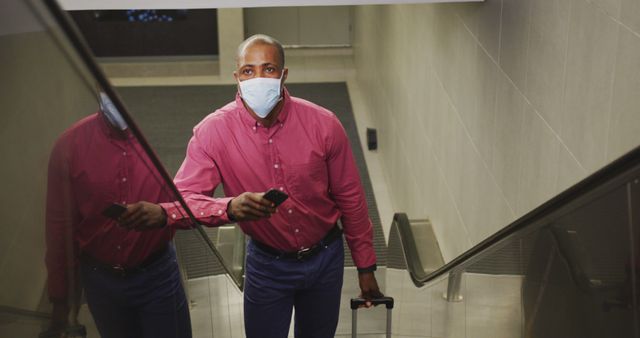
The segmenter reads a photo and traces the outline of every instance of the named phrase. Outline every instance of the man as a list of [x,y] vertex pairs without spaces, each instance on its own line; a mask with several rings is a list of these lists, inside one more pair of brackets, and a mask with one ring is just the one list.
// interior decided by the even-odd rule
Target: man
[[[164,227],[166,220],[159,205],[143,201],[165,202],[174,200],[140,145],[127,128],[127,124],[106,95],[100,93],[101,110],[77,122],[58,139],[51,154],[48,175],[46,226],[48,289],[53,308],[50,333],[63,332],[69,323],[68,318],[72,307],[77,306],[81,281],[89,307],[101,336],[105,338],[136,337],[156,338],[160,337],[175,338],[191,337],[189,312],[171,240],[175,232],[172,227]],[[111,209],[111,218],[102,213]],[[126,209],[112,204],[126,205]],[[118,217],[118,209],[123,213]]]
[[[308,101],[291,97],[283,85],[287,78],[288,69],[284,67],[284,52],[280,43],[266,35],[255,35],[243,42],[238,48],[235,78],[238,83],[238,93],[235,100],[208,116],[194,128],[194,134],[189,143],[186,157],[174,181],[199,221],[212,227],[235,221],[251,239],[248,243],[244,295],[245,330],[248,338],[287,337],[293,307],[295,310],[295,337],[334,337],[338,320],[343,271],[342,230],[335,224],[341,219],[345,235],[357,267],[362,296],[369,299],[381,296],[374,274],[376,259],[372,244],[372,231],[363,190],[345,131],[333,113]],[[278,208],[262,195],[272,187],[290,195]],[[169,226],[181,222],[185,214],[173,204],[164,204]],[[213,191],[222,182],[226,198],[212,198]]]

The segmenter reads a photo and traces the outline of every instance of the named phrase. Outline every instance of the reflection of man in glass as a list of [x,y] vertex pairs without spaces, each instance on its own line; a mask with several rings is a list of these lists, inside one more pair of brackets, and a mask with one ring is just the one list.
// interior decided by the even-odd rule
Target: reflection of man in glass
[[[140,145],[129,131],[124,120],[106,95],[101,93],[101,111],[77,122],[61,136],[54,146],[49,165],[46,222],[48,285],[49,297],[53,304],[52,330],[63,330],[67,324],[70,310],[77,302],[81,282],[91,312],[102,337],[106,338],[117,337],[191,337],[189,312],[171,240],[175,232],[172,227],[165,227],[165,217],[157,203],[173,200]],[[118,207],[112,204],[120,204],[126,207],[118,213]],[[145,228],[138,227],[144,222]]]
[[[235,100],[207,117],[195,128],[184,162],[174,180],[196,216],[202,223],[213,226],[236,221],[251,238],[248,248],[244,297],[245,328],[248,338],[287,337],[292,310],[295,306],[295,337],[334,337],[338,319],[344,268],[342,232],[335,223],[340,219],[357,268],[362,296],[368,299],[381,296],[374,274],[376,259],[372,244],[372,226],[368,214],[364,193],[346,134],[338,119],[332,112],[302,99],[291,97],[283,85],[288,71],[284,66],[284,53],[281,44],[268,36],[258,35],[248,39],[238,48],[236,77],[240,91]],[[289,198],[276,209],[264,196],[264,191],[275,188],[288,194]],[[173,204],[167,204],[168,224],[180,223],[184,216]],[[222,182],[227,198],[215,199],[211,197],[214,190]]]

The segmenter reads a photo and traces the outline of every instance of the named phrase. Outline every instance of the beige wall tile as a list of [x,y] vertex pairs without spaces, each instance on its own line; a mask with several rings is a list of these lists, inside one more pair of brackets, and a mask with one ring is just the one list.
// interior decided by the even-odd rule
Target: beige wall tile
[[481,223],[482,207],[481,200],[487,192],[481,188],[485,188],[482,181],[488,179],[488,174],[480,157],[475,150],[469,138],[463,133],[461,133],[456,151],[457,169],[458,174],[450,179],[459,183],[451,184],[453,191],[455,200],[463,221],[469,233],[471,241],[475,242],[477,238],[476,234]]
[[460,200],[457,204],[465,226],[469,234],[471,243],[478,243],[506,225],[512,218],[510,210],[498,186],[479,156],[470,145],[460,147],[460,151],[464,160],[462,175],[458,178],[461,182],[456,200]]
[[567,189],[581,180],[587,175],[587,170],[583,168],[580,164],[568,150],[568,149],[561,145],[558,160],[559,161],[557,182],[555,190],[557,194]]
[[623,23],[629,27],[638,35],[640,35],[640,3],[636,0],[621,0],[621,14],[620,16]]
[[443,80],[446,84],[448,82],[452,85],[446,88],[458,113],[463,120],[468,120],[469,117],[475,115],[478,81],[478,72],[476,71],[478,46],[472,35],[458,21],[454,35],[454,54],[448,66],[451,71],[447,74],[452,77],[449,81]]
[[420,153],[416,155],[415,162],[415,168],[417,185],[420,186],[420,190],[418,200],[420,203],[422,212],[427,218],[431,218],[435,214],[439,212],[437,208],[438,203],[437,198],[437,193],[435,190],[438,185],[437,181],[441,179],[439,173],[438,164],[429,146],[425,146]]
[[[620,18],[621,0],[591,0],[593,4],[599,8],[606,13],[606,14],[615,18]],[[583,0],[584,3],[587,0]]]
[[612,106],[612,115],[609,130],[609,139],[607,151],[607,157],[609,161],[613,160],[627,152],[640,144],[640,96],[637,95],[640,93],[640,38],[633,33],[625,29],[620,29],[620,35],[618,43]]
[[486,0],[482,2],[459,3],[451,4],[454,10],[463,21],[464,25],[488,52],[494,60],[498,61],[499,57],[500,32],[502,5],[502,0]]
[[523,146],[521,156],[521,163],[518,193],[518,202],[516,206],[516,216],[520,216],[527,212],[532,210],[553,196],[555,191],[559,168],[558,160],[560,145],[559,141],[551,129],[530,105],[525,105],[523,140]]
[[434,155],[440,160],[444,159],[445,147],[450,130],[447,127],[447,116],[450,111],[450,104],[446,92],[443,88],[441,83],[435,78],[432,90],[431,99],[429,108],[429,112],[425,121],[427,125],[428,136],[431,142],[433,149]]
[[434,57],[434,69],[443,86],[448,92],[452,91],[453,70],[452,61],[455,57],[456,35],[456,24],[460,22],[456,18],[454,13],[447,6],[439,4],[434,6],[434,18],[433,27],[435,36],[433,49]]
[[564,77],[569,21],[571,2],[564,0],[533,0],[531,14],[531,26],[529,38],[525,94],[534,107],[554,130],[559,131],[560,127],[562,110],[561,108],[564,90]]
[[351,44],[350,28],[351,22],[351,6],[305,6],[299,8],[299,21],[301,24],[299,28],[300,42],[306,44]]
[[481,11],[485,3],[451,3],[450,5],[462,21],[464,25],[476,38],[478,37],[479,15],[479,11]]
[[592,5],[582,0],[573,0],[566,74],[565,97],[560,134],[562,139],[584,168],[591,172],[603,166],[606,162],[605,154],[606,150],[607,127],[610,116],[611,96],[615,58],[615,51],[619,25],[603,12]]
[[449,110],[444,116],[443,128],[445,140],[444,144],[443,155],[440,159],[441,167],[455,201],[459,202],[457,191],[458,193],[462,184],[461,178],[464,168],[462,167],[463,157],[462,147],[466,145],[465,135],[455,111],[453,107],[449,106]]
[[519,88],[524,89],[527,63],[527,52],[529,37],[531,13],[531,5],[534,0],[503,0],[502,15],[501,22],[500,61],[500,65],[505,72]]
[[439,187],[437,188],[439,205],[437,214],[432,215],[432,224],[437,238],[440,243],[444,261],[447,262],[454,258],[458,255],[471,247],[467,230],[464,225],[450,193],[450,189],[447,185],[445,179],[438,180]]
[[[430,191],[429,187],[426,183],[424,173],[422,173],[416,169],[415,157],[420,156],[418,153],[411,151],[404,151],[402,156],[406,156],[406,167],[404,178],[405,184],[403,193],[407,196],[402,209],[398,209],[398,211],[406,212],[411,219],[424,219],[429,217],[428,209],[428,205],[425,203],[427,199],[425,195]],[[403,145],[403,149],[407,149],[409,148]]]
[[478,32],[477,37],[483,47],[488,53],[494,61],[499,62],[500,46],[500,30],[502,10],[503,0],[486,0],[480,4],[480,7],[477,13],[478,27]]
[[494,123],[495,118],[496,92],[498,77],[502,75],[497,65],[483,50],[479,49],[477,55],[476,66],[477,78],[475,92],[476,90],[476,100],[475,109],[470,112],[474,113],[466,118],[465,124],[470,134],[472,139],[482,158],[488,165],[491,161],[493,146],[493,140],[495,136]]
[[[243,10],[244,15],[245,33],[246,37],[256,34],[267,34],[277,39],[283,44],[300,44],[300,32],[298,28],[300,24],[298,12],[298,8],[294,7],[266,7],[264,8],[247,8]],[[278,22],[282,24],[274,25],[273,22]]]
[[244,32],[243,9],[218,9],[217,14],[219,37],[219,74],[222,76],[231,76],[236,66],[235,59],[238,45],[245,39]]
[[518,193],[518,188],[521,163],[521,154],[523,151],[523,141],[524,129],[523,131],[525,98],[509,80],[508,78],[501,73],[498,80],[497,91],[495,126],[495,135],[490,169],[498,185],[502,191],[508,204],[515,210]]

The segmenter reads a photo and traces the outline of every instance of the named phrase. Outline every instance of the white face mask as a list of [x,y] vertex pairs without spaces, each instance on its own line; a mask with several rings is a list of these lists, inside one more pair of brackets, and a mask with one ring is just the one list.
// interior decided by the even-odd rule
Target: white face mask
[[123,131],[127,129],[128,127],[125,121],[108,96],[104,93],[100,91],[100,108],[111,125]]
[[284,70],[280,79],[266,78],[259,77],[246,80],[239,82],[240,91],[240,95],[246,104],[261,118],[266,118],[281,98],[281,81],[284,74]]

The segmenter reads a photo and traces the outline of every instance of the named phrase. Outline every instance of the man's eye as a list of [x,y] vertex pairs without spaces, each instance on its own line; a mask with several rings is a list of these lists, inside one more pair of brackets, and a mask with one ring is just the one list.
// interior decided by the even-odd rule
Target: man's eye
[[269,72],[274,72],[277,70],[273,67],[268,67],[266,70]]
[[250,69],[245,69],[241,72],[244,74],[251,74],[252,72],[252,70]]

